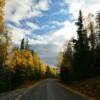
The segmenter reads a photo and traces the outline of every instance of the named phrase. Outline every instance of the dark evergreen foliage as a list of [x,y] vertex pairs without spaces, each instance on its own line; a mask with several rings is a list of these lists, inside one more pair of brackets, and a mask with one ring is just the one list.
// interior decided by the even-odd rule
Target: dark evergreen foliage
[[25,44],[24,37],[21,42],[20,49],[20,50],[24,50],[25,48]]
[[[84,27],[82,15],[82,13],[83,12],[79,11],[79,16],[78,21],[74,24],[76,24],[78,28],[77,31],[77,39],[73,39],[72,42],[73,42],[73,46],[71,47],[72,49],[72,53],[68,55],[68,51],[70,51],[68,46],[67,44],[67,49],[64,51],[63,56],[62,62],[60,66],[61,66],[60,71],[60,76],[61,80],[66,82],[67,81],[71,80],[72,82],[75,81],[80,81],[85,79],[96,75],[100,75],[100,13],[97,14],[96,21],[96,25],[97,23],[96,27],[94,27],[92,21],[89,22],[89,29],[86,27]],[[69,70],[69,62],[71,62],[71,67],[70,65],[71,70]],[[70,60],[70,56],[72,57]],[[88,29],[89,31],[86,30]]]

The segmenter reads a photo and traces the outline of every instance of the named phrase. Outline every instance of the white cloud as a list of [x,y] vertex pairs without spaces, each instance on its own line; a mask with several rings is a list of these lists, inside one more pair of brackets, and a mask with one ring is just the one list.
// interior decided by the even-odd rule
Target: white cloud
[[63,46],[63,44],[64,44],[67,39],[68,41],[71,37],[75,37],[76,35],[76,26],[74,25],[74,21],[73,23],[69,21],[66,21],[61,24],[65,25],[60,29],[56,31],[51,32],[47,35],[39,36],[41,35],[34,35],[32,40],[31,38],[31,44],[42,44],[40,45],[51,44],[56,45],[56,48],[59,52]]
[[5,19],[7,20],[11,20],[15,22],[16,22],[26,17],[31,9],[32,4],[32,0],[20,0],[20,2],[17,0],[6,0],[5,11]]
[[31,22],[27,22],[26,24],[33,30],[35,30],[40,29],[39,25],[36,24]]
[[38,44],[43,45],[47,44],[47,41],[36,40],[34,39],[30,39],[29,42],[32,46],[33,45],[36,44],[34,45]]
[[30,35],[31,33],[32,32],[24,29],[17,28],[10,25],[9,24],[10,34],[12,42],[12,43],[16,44],[20,44],[20,42],[25,36],[26,35]]
[[64,0],[68,5],[69,3],[69,12],[73,15],[74,19],[76,19],[78,15],[78,11],[81,10],[83,11],[83,16],[86,16],[84,17],[88,16],[89,13],[91,13],[95,14],[97,10],[98,11],[100,8],[100,0]]
[[74,3],[78,2],[76,3],[84,2],[88,4],[92,3],[92,4],[96,3],[100,3],[100,0],[64,0],[65,2],[70,3]]
[[41,11],[35,10],[34,11],[30,11],[30,13],[26,16],[29,18],[33,17],[42,16],[43,15]]
[[[75,34],[76,26],[74,25],[74,21],[73,23],[69,21],[65,21],[64,23],[64,27],[57,31],[53,33],[53,36],[56,37],[61,37],[62,36],[66,38],[66,39],[70,39],[72,36],[76,36],[73,34]],[[73,31],[72,29],[73,27]]]
[[67,14],[66,9],[61,9],[59,12],[59,13],[66,14],[66,12]]
[[45,1],[40,1],[39,3],[35,5],[35,9],[36,9],[45,10],[43,11],[48,10],[49,6],[48,2],[46,1],[48,0],[43,0]]
[[30,17],[34,17],[42,15],[42,11],[41,13],[42,10],[45,11],[49,9],[49,5],[51,2],[50,1],[52,0],[39,0],[39,2],[35,3],[35,1],[31,0],[19,0],[21,1],[15,0],[6,0],[5,11],[5,17],[6,21],[11,20],[9,21],[17,22],[25,18]]
[[50,24],[53,24],[59,26],[64,25],[64,22],[55,21],[51,21]]
[[54,44],[58,45],[59,49],[60,51],[62,47],[66,40],[68,40],[72,37],[76,37],[76,29],[77,29],[75,25],[74,26],[74,21],[73,23],[68,21],[65,21],[64,23],[64,27],[60,28],[62,29],[55,31],[57,32],[52,33],[52,36],[50,42],[51,40]]
[[43,45],[48,44],[49,41],[48,40],[49,36],[45,35],[46,36],[37,35],[33,34],[31,39],[29,39],[29,43],[32,45],[41,45],[39,44]]

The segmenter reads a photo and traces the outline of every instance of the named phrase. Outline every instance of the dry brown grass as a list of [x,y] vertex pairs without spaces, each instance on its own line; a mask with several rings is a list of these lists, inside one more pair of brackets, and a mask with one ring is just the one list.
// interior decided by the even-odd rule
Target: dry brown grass
[[18,89],[31,87],[33,85],[38,81],[27,81],[25,82],[21,85],[18,87]]
[[79,91],[80,92],[88,96],[95,98],[96,100],[100,100],[100,76],[98,77],[94,77],[83,81],[77,84],[71,85],[69,86],[72,88]]

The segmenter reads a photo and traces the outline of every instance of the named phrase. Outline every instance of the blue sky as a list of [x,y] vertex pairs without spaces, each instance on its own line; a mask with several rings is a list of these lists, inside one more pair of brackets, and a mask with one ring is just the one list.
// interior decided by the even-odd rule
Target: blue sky
[[63,46],[65,42],[66,41],[72,37],[75,36],[76,30],[74,23],[78,16],[78,12],[81,8],[84,13],[83,14],[86,18],[87,16],[87,14],[92,12],[93,14],[98,10],[100,5],[99,6],[100,1],[98,0],[88,0],[88,3],[87,0],[45,0],[19,0],[21,1],[15,0],[6,0],[5,13],[5,22],[8,28],[10,28],[10,32],[12,36],[12,42],[17,45],[19,44],[22,38],[28,38],[30,42],[31,48],[35,50],[39,53],[42,60],[48,64],[52,65],[56,65],[59,53],[60,52],[62,51]]

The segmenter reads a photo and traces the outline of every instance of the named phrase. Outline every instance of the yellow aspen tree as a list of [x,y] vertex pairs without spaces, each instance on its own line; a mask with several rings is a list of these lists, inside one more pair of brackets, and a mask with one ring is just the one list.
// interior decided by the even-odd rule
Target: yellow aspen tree
[[0,0],[0,33],[2,33],[4,29],[4,14],[3,9],[5,2],[5,0]]

